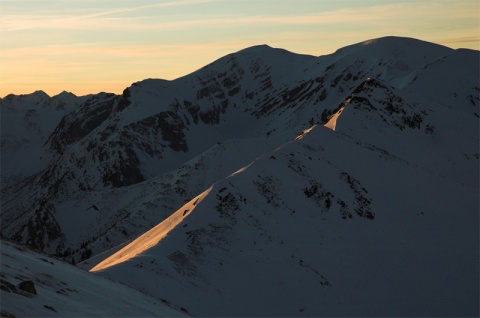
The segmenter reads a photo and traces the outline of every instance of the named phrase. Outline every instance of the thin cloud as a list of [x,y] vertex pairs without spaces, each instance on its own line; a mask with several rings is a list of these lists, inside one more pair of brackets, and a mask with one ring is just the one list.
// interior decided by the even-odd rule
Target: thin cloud
[[212,2],[216,2],[220,0],[183,0],[114,10],[78,16],[63,16],[47,15],[43,16],[23,15],[3,16],[0,30],[56,29],[61,30],[106,30],[115,31],[178,30],[196,28],[221,27],[239,27],[253,25],[305,26],[346,24],[371,25],[391,25],[396,22],[413,21],[417,24],[426,24],[429,20],[442,15],[446,21],[459,17],[479,21],[476,11],[471,8],[471,2],[442,2],[425,2],[392,4],[356,9],[345,9],[305,15],[259,15],[253,16],[231,15],[185,15],[179,14],[176,21],[158,21],[158,17],[135,16],[109,17],[117,14],[163,7],[183,6]]
[[440,43],[468,43],[473,42],[480,43],[480,36],[475,36],[463,37],[451,38],[439,40]]
[[126,8],[107,11],[82,16],[81,18],[91,18],[116,14],[123,13],[139,11],[147,9],[159,8],[174,7],[193,5],[206,3],[219,2],[223,0],[181,0],[179,1],[173,1],[154,4],[138,6],[130,8]]
[[0,14],[0,31],[30,30],[47,29],[76,30],[85,30],[103,28],[121,30],[130,27],[143,18],[139,17],[128,17],[106,18],[105,17],[124,13],[128,13],[157,8],[177,7],[219,2],[224,0],[183,0],[179,1],[173,1],[147,5],[111,10],[95,13],[76,15],[63,13],[51,14]]

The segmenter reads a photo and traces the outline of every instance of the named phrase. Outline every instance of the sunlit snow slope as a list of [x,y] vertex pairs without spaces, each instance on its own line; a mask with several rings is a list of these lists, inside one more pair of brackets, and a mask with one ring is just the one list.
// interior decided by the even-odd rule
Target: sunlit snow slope
[[209,189],[193,199],[161,223],[153,228],[119,251],[91,269],[92,272],[104,269],[126,261],[136,256],[154,246],[172,230],[180,224],[192,211],[195,207],[208,193],[211,190]]

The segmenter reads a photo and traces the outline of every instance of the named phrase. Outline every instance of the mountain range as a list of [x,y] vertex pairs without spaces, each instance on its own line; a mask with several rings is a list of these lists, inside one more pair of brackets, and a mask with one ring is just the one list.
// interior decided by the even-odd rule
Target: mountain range
[[41,91],[26,95],[9,95],[0,100],[1,122],[1,236],[90,270],[93,276],[103,276],[157,299],[164,299],[195,316],[473,316],[479,314],[479,158],[480,56],[479,51],[450,48],[410,38],[386,37],[350,45],[325,56],[301,55],[261,44],[226,56],[186,76],[173,80],[147,79],[133,84],[120,95],[104,93],[79,97],[67,92],[51,97]]

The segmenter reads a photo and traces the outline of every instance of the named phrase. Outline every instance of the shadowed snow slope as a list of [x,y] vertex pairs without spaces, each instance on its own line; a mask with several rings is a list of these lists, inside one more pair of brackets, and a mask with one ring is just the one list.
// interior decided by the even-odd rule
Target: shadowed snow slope
[[[1,309],[2,317],[55,317],[142,317],[159,317],[188,316],[185,312],[169,307],[166,303],[148,296],[125,286],[90,274],[71,265],[31,251],[23,247],[1,240]],[[32,281],[36,294],[24,291],[16,285],[26,281]]]
[[[99,272],[156,297],[168,297],[197,316],[300,316],[304,315],[327,316],[370,315],[387,316],[402,315],[441,316],[474,315],[478,310],[478,188],[460,184],[433,170],[428,170],[365,142],[332,131],[320,126],[313,129],[302,138],[262,157],[242,172],[216,183],[199,205],[157,245],[130,260]],[[158,287],[171,286],[167,291]]]

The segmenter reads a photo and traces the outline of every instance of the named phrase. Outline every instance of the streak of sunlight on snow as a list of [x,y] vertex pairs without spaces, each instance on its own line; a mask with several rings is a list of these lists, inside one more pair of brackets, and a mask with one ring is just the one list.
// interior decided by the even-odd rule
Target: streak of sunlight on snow
[[330,129],[334,131],[335,131],[336,127],[336,124],[337,120],[343,111],[345,107],[346,106],[343,106],[332,116],[328,122],[324,124],[325,127]]
[[162,222],[136,239],[125,247],[101,262],[91,269],[90,272],[96,272],[126,261],[136,256],[154,246],[187,217],[193,210],[198,203],[206,197],[213,187],[213,184],[212,186],[191,200]]
[[229,177],[230,177],[245,171],[247,169],[253,164],[253,162],[241,168],[235,172],[230,175]]
[[307,129],[303,130],[303,132],[298,135],[295,139],[295,141],[298,140],[302,139],[305,135],[309,133],[316,125],[313,126]]

